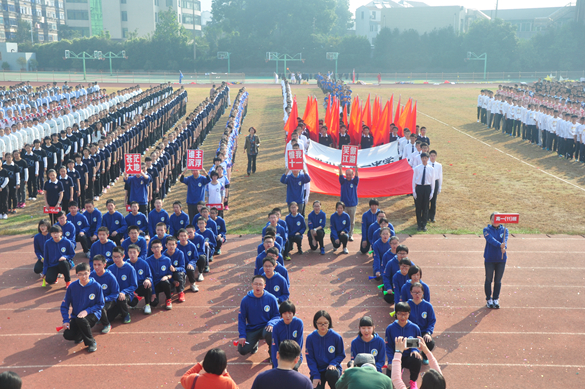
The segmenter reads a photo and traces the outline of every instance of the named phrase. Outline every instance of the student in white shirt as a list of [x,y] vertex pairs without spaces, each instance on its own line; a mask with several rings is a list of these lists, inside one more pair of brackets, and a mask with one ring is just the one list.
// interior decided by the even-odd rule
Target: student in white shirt
[[422,164],[413,169],[413,178],[412,182],[413,196],[415,200],[417,224],[418,224],[418,231],[426,231],[426,225],[428,220],[430,199],[431,200],[434,194],[435,186],[434,171],[433,167],[428,164],[429,158],[429,153],[422,153],[421,156]]
[[219,175],[218,175],[217,171],[211,171],[209,174],[211,181],[207,184],[205,189],[207,196],[207,204],[223,204],[224,198],[225,188],[218,180]]
[[433,223],[435,222],[436,210],[436,204],[438,195],[441,191],[443,186],[443,175],[442,164],[436,161],[437,156],[437,152],[434,150],[430,150],[430,159],[429,164],[433,167],[434,171],[435,188],[434,189],[433,195],[430,201],[429,217],[429,221]]

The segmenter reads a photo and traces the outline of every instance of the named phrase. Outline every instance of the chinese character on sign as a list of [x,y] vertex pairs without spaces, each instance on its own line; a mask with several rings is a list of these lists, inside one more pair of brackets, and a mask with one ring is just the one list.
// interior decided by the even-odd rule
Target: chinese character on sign
[[141,158],[140,154],[126,154],[125,157],[125,170],[126,174],[130,175],[135,174],[140,174],[141,172]]
[[199,170],[203,168],[203,151],[201,150],[188,150],[187,157],[187,169],[194,170]]
[[291,170],[302,170],[303,168],[303,151],[301,150],[288,150],[287,160],[288,164],[288,169]]
[[344,145],[342,148],[342,164],[346,166],[356,166],[357,164],[357,155],[358,147],[356,146],[348,145]]
[[519,214],[498,214],[494,215],[494,221],[497,223],[510,223],[515,224],[519,223]]

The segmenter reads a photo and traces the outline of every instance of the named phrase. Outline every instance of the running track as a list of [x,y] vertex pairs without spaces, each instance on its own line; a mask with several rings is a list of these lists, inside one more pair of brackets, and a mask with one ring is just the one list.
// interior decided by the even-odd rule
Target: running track
[[[585,239],[581,236],[518,235],[510,237],[508,266],[504,275],[500,310],[484,309],[482,256],[484,241],[482,236],[419,235],[399,237],[410,249],[410,257],[423,268],[423,280],[431,287],[431,297],[438,319],[435,335],[437,346],[435,351],[450,389],[521,386],[531,388],[567,387],[574,388],[582,386],[585,367],[581,349],[585,341],[582,325],[585,314]],[[232,236],[196,294],[188,292],[186,303],[175,303],[172,312],[157,308],[149,318],[138,311],[133,311],[131,325],[115,323],[109,335],[101,335],[101,325],[94,327],[99,351],[89,355],[83,347],[66,341],[54,330],[61,322],[59,306],[64,294],[64,280],[44,290],[32,269],[34,262],[31,237],[26,236],[2,237],[0,245],[0,371],[11,369],[23,377],[25,388],[58,388],[90,386],[97,388],[180,388],[179,380],[183,373],[197,361],[201,361],[209,348],[220,347],[226,350],[229,359],[228,370],[241,389],[250,388],[255,374],[268,369],[266,345],[254,356],[240,357],[232,343],[237,337],[237,314],[240,300],[248,289],[259,236]],[[297,315],[304,321],[306,334],[312,330],[311,322],[314,311],[324,308],[330,312],[336,329],[344,338],[348,356],[351,340],[356,336],[358,319],[365,314],[372,316],[378,333],[383,336],[385,328],[390,322],[389,309],[376,288],[377,282],[368,280],[371,271],[371,260],[357,253],[358,241],[350,246],[350,255],[333,255],[329,244],[327,255],[321,256],[315,253],[295,254],[287,265],[292,283],[291,298],[297,306]],[[75,263],[87,259],[78,253]],[[300,371],[307,374],[308,370],[304,363]]]

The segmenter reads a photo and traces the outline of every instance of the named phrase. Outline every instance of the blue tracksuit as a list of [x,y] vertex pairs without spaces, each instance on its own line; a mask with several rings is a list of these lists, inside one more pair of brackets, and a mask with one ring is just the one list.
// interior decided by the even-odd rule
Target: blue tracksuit
[[[196,246],[191,242],[187,240],[187,244],[184,246],[179,242],[177,242],[177,251],[181,251],[183,253],[185,266],[190,263],[195,269],[197,268],[196,264],[199,256]],[[173,265],[176,267],[178,266]]]
[[202,236],[205,242],[208,242],[211,249],[211,253],[213,256],[214,249],[215,251],[216,243],[215,234],[210,230],[206,228],[203,232],[199,230],[195,233]]
[[351,343],[351,360],[354,360],[358,353],[363,353],[372,354],[375,358],[376,363],[375,363],[377,371],[381,372],[382,367],[385,363],[386,355],[386,349],[384,340],[378,334],[374,334],[374,336],[372,340],[366,343],[359,334]]
[[58,226],[61,227],[62,231],[62,236],[67,239],[71,241],[74,245],[75,248],[76,240],[76,231],[75,227],[71,222],[67,221],[64,225],[60,225],[60,223],[55,223],[54,226]]
[[168,234],[164,234],[166,235],[162,238],[161,238],[157,235],[156,235],[149,240],[148,248],[148,252],[147,257],[153,255],[151,248],[152,244],[152,242],[156,239],[161,241],[163,249],[164,250],[166,246],[166,241],[169,236],[172,236]]
[[45,243],[49,240],[53,238],[51,236],[48,232],[45,236],[41,233],[37,233],[34,237],[34,241],[33,243],[35,254],[36,255],[38,260],[42,260],[44,257],[44,249]]
[[[308,215],[308,230],[314,229],[318,227],[322,227],[324,230],[326,226],[327,217],[325,213],[326,212],[320,211],[318,215],[313,211]],[[309,235],[309,230],[308,233]]]
[[305,219],[301,214],[297,213],[296,217],[291,214],[287,215],[285,219],[288,228],[288,232],[292,237],[298,233],[302,236],[306,230],[306,226]]
[[392,289],[394,293],[395,303],[395,304],[401,301],[401,296],[402,286],[409,280],[408,275],[404,275],[399,271],[397,272],[396,272],[392,279]]
[[197,178],[190,176],[187,177],[181,176],[179,181],[188,186],[187,193],[187,204],[196,204],[201,201],[205,201],[205,188],[207,184],[211,181],[209,176],[201,176],[201,175]]
[[[76,317],[81,312],[85,310],[90,314],[94,314],[98,320],[101,318],[102,309],[105,303],[101,285],[91,278],[90,278],[88,283],[84,286],[81,285],[78,280],[73,281],[66,290],[66,294],[64,299],[61,304],[61,313],[64,323],[70,323],[71,319]],[[69,316],[69,309],[70,305],[72,308],[71,314]]]
[[175,272],[180,272],[184,273],[186,272],[185,267],[185,258],[183,252],[180,250],[176,249],[173,255],[169,255],[171,254],[166,249],[163,253],[163,257],[164,256],[168,257],[171,261],[172,266],[175,268]]
[[[393,357],[395,352],[395,338],[400,336],[408,338],[415,338],[422,335],[421,334],[420,328],[409,320],[404,327],[401,327],[397,320],[387,326],[385,333],[386,350],[386,354],[388,358],[388,362],[391,363]],[[404,351],[404,353],[409,356],[412,351],[418,351],[418,349],[412,348]]]
[[110,301],[114,301],[118,298],[120,290],[118,283],[114,275],[113,275],[107,268],[102,276],[98,276],[96,272],[94,271],[91,272],[90,277],[92,278],[100,284],[104,295],[104,299],[106,303]]
[[127,230],[127,226],[126,221],[122,214],[116,210],[113,214],[106,212],[103,216],[102,221],[102,225],[107,227],[111,236],[114,231],[124,236]]
[[127,262],[135,269],[136,273],[137,281],[138,285],[142,285],[144,281],[148,279],[152,283],[152,276],[151,272],[150,267],[146,261],[139,258],[135,263],[129,261]]
[[197,251],[197,256],[202,255],[206,255],[205,249],[204,245],[205,241],[204,237],[196,233],[193,239],[189,239],[189,240],[195,247]]
[[374,237],[374,235],[375,231],[379,229],[380,227],[377,221],[377,220],[371,224],[368,228],[368,241],[371,242],[375,242]]
[[[277,266],[276,266],[274,271],[284,277],[290,289],[290,282],[289,278],[288,271],[285,266],[281,265],[278,260],[277,262]],[[258,271],[259,276],[260,275],[264,275],[265,273],[263,267],[260,267]]]
[[138,236],[138,238],[136,242],[132,242],[130,238],[124,240],[121,244],[125,251],[125,255],[127,259],[129,258],[128,249],[128,247],[132,244],[137,245],[140,249],[140,253],[139,251],[138,257],[142,259],[146,259],[147,255],[147,244],[145,238]]
[[171,230],[170,229],[170,217],[166,210],[162,209],[159,213],[154,208],[148,215],[148,233],[150,237],[154,237],[156,234],[156,224],[161,222],[165,223],[167,227],[167,231]]
[[373,250],[373,275],[376,275],[377,272],[382,273],[383,269],[382,264],[382,259],[385,253],[390,250],[390,240],[384,243],[382,239],[378,239],[372,246]]
[[163,255],[158,259],[153,255],[145,259],[150,268],[153,281],[153,286],[156,286],[160,281],[162,277],[167,276],[172,276],[172,273],[170,269],[171,263],[171,259]]
[[[407,302],[408,300],[413,298],[410,289],[411,284],[411,280],[407,280],[407,282],[402,286],[401,293],[401,301],[403,302]],[[421,283],[423,287],[423,291],[424,295],[423,298],[428,302],[430,302],[430,290],[427,284],[420,280],[419,283]]]
[[[380,238],[380,236],[381,228],[379,228],[375,230],[372,236],[372,241],[375,242]],[[395,232],[394,227],[390,224],[388,224],[388,228],[390,229],[390,235],[391,237],[396,235]]]
[[[137,215],[133,215],[132,213],[128,214],[125,218],[126,223],[128,227],[134,225],[138,227],[143,234],[147,235],[148,233],[148,223],[147,219],[145,215],[139,212],[138,211]],[[128,232],[125,233],[125,238],[129,237],[128,236]]]
[[127,178],[127,182],[130,189],[129,192],[129,203],[136,201],[139,205],[146,205],[148,202],[148,187],[152,180],[149,175],[146,179],[142,176],[131,176]]
[[113,274],[117,281],[119,286],[120,292],[131,298],[132,300],[134,291],[137,289],[138,285],[136,270],[135,271],[134,267],[129,263],[125,261],[121,268],[116,265],[111,266],[106,269]]
[[108,239],[106,243],[102,244],[100,240],[93,243],[90,250],[90,257],[92,260],[88,261],[93,272],[93,258],[99,254],[103,255],[106,259],[108,264],[112,264],[113,262],[112,256],[113,250],[116,246],[114,242]]
[[368,232],[369,226],[373,223],[377,221],[377,214],[371,212],[371,209],[367,210],[362,216],[362,242],[365,241],[369,241],[367,242],[372,243],[376,241],[371,242],[368,238]]
[[240,306],[240,311],[238,315],[238,326],[239,338],[246,338],[246,334],[260,329],[269,325],[274,326],[279,319],[278,303],[276,297],[266,291],[259,298],[255,296],[253,291],[249,291],[246,296],[242,299]]
[[330,365],[336,366],[340,373],[342,372],[341,364],[346,356],[342,337],[338,333],[331,329],[329,329],[326,335],[322,336],[315,330],[307,336],[306,343],[306,361],[310,371],[310,376],[311,380],[321,378],[321,374],[325,373],[326,369]]
[[420,328],[421,333],[432,335],[434,331],[434,327],[436,323],[436,319],[433,307],[431,304],[424,299],[417,305],[416,305],[412,299],[407,301],[411,308],[409,319]]
[[496,229],[492,225],[488,225],[488,226],[484,228],[483,233],[486,240],[486,244],[484,252],[484,256],[485,262],[507,262],[507,252],[502,256],[500,245],[505,241],[506,243],[506,248],[507,250],[508,229],[501,225]]
[[293,340],[297,342],[301,349],[301,355],[300,362],[302,362],[303,353],[302,353],[304,334],[303,336],[304,329],[304,325],[302,320],[295,316],[293,318],[290,324],[285,324],[284,320],[280,319],[273,327],[272,336],[272,340],[271,357],[275,367],[279,366],[276,356],[280,343],[285,340]]
[[73,224],[75,228],[75,231],[76,235],[82,232],[86,235],[88,235],[88,233],[90,226],[86,217],[82,214],[78,213],[74,216],[73,216],[69,213],[67,216],[67,220]]
[[47,274],[48,268],[58,266],[59,258],[64,257],[68,260],[72,268],[74,267],[73,260],[72,260],[75,255],[74,243],[73,243],[67,239],[63,238],[57,243],[52,239],[48,239],[45,244],[44,249],[43,274]]
[[357,188],[359,181],[359,177],[355,177],[350,181],[345,178],[344,175],[339,176],[339,180],[341,187],[341,193],[340,200],[344,203],[346,207],[350,207],[357,206],[358,203]]
[[[283,244],[286,243],[287,237],[287,235],[285,229],[279,224],[275,227],[276,229],[276,235],[277,239],[279,237],[283,240]],[[262,231],[262,237],[264,237],[266,233],[266,230],[269,225],[268,225],[264,227]]]
[[95,210],[91,213],[84,211],[83,215],[85,216],[88,222],[90,227],[89,226],[88,235],[91,236],[97,236],[97,231],[102,225],[102,213],[96,208],[93,209]]
[[179,230],[185,228],[189,225],[189,217],[186,213],[182,211],[180,215],[178,217],[174,212],[170,217],[170,226],[169,231],[170,235],[176,236]]
[[[392,285],[392,279],[395,274],[400,271],[400,266],[396,254],[391,254],[391,250],[386,253],[390,253],[391,257],[387,257],[382,260],[387,260],[390,258],[386,265],[384,269],[383,278],[384,280],[385,290],[393,290]],[[411,260],[412,265],[416,264]]]
[[265,289],[276,297],[280,303],[289,299],[290,294],[289,289],[289,285],[286,279],[280,274],[275,272],[271,278],[266,277],[266,285]]
[[[257,246],[257,253],[258,255],[264,252],[265,252],[265,248],[263,243],[261,243],[261,244]],[[275,247],[279,250],[279,254],[282,250],[281,247],[282,247],[279,243],[275,242],[274,243],[274,247]],[[277,240],[279,238],[278,236]]]
[[226,238],[227,234],[226,224],[224,219],[218,216],[217,216],[215,220],[212,220],[216,223],[217,227],[217,234],[215,235],[222,235],[223,237],[223,242],[226,242]]
[[350,217],[347,213],[343,212],[341,216],[336,212],[331,215],[330,219],[330,223],[331,235],[334,240],[338,239],[341,232],[349,233],[350,223]]
[[[263,267],[263,261],[266,256],[267,256],[266,252],[261,252],[256,258],[254,275],[256,275],[260,274],[259,272]],[[282,255],[279,253],[277,260],[277,261],[280,265],[284,266],[284,261]]]
[[[214,234],[215,237],[217,234],[217,225],[215,221],[213,219],[209,218],[208,217],[206,224],[206,229],[212,231]],[[197,226],[196,219],[195,221],[192,225]]]
[[296,202],[298,204],[304,204],[304,185],[312,180],[308,174],[299,173],[296,178],[293,174],[283,174],[280,180],[281,183],[287,185],[287,190],[286,203]]

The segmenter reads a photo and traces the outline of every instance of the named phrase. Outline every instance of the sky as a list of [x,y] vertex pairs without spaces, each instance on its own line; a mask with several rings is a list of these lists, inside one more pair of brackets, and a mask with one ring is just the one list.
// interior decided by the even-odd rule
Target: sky
[[[499,0],[498,9],[534,8],[555,7],[562,7],[566,5],[570,2],[574,5],[576,1],[564,0]],[[418,0],[423,2],[430,6],[436,6],[457,5],[469,8],[483,10],[490,10],[495,9],[496,0]],[[350,10],[353,14],[357,8],[372,1],[373,0],[350,0]],[[212,0],[201,0],[201,7],[202,11],[211,11],[211,4]]]

